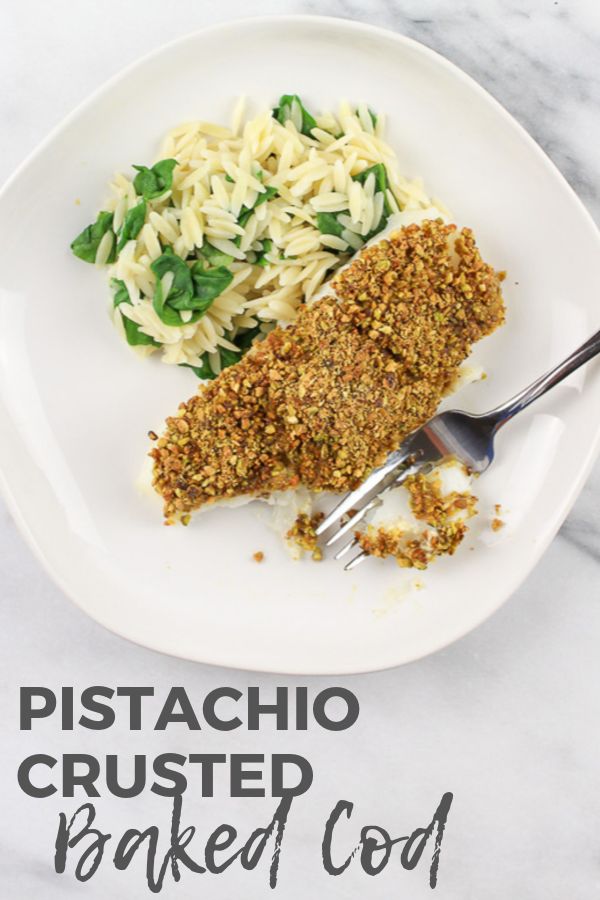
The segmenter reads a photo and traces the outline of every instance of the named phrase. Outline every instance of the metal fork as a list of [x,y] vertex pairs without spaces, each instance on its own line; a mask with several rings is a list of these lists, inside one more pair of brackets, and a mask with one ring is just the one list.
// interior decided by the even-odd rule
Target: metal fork
[[[381,504],[381,494],[400,485],[412,474],[433,468],[434,464],[448,457],[455,457],[471,472],[482,473],[491,465],[494,455],[494,438],[501,427],[518,413],[600,352],[600,331],[598,331],[561,363],[538,379],[504,404],[486,413],[477,415],[455,410],[440,413],[407,437],[399,449],[391,453],[384,464],[373,471],[359,487],[345,496],[316,529],[317,536],[322,536],[337,524],[338,528],[326,539],[326,546],[331,546],[353,530],[367,514]],[[348,571],[359,565],[369,554],[363,550],[344,567]],[[334,557],[339,559],[359,544],[358,539],[352,538]],[[346,515],[349,520],[339,524]]]

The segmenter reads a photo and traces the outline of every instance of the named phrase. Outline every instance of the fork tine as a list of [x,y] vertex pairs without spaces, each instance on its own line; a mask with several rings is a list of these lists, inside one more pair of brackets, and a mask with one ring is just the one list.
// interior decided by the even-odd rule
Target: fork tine
[[337,522],[341,518],[353,508],[359,511],[381,492],[383,485],[387,486],[393,473],[399,466],[407,461],[410,455],[408,450],[392,453],[385,464],[371,473],[367,478],[356,490],[349,493],[341,500],[315,530],[316,536],[320,536]]
[[344,571],[350,571],[356,567],[366,559],[369,555],[365,551],[361,551],[358,555],[354,557],[351,561],[344,566]]
[[402,485],[406,479],[417,472],[421,472],[424,467],[420,466],[410,466],[399,474],[389,486],[386,490],[389,489],[394,489]]
[[[345,534],[367,514],[371,510],[381,505],[382,503],[381,495],[376,495],[328,540],[326,546],[330,546]],[[415,465],[409,466],[399,475],[392,481],[384,486],[381,493],[401,485],[415,470]],[[358,555],[353,558],[344,568],[345,571],[351,571],[365,560],[369,554],[362,550]],[[356,548],[359,543],[358,538],[352,538],[334,557],[336,560],[341,559],[350,550]]]
[[[380,506],[382,503],[381,495],[392,488],[400,486],[409,476],[413,472],[413,468],[411,467],[399,475],[391,484],[384,486],[380,494],[371,499],[367,504],[360,509],[326,541],[325,546],[331,546],[347,533],[364,518],[367,513]],[[335,556],[336,559],[340,557]]]
[[[360,512],[369,503],[372,498],[372,494],[379,482],[379,481],[373,484],[370,491],[365,490],[366,482],[355,491],[350,492],[343,498],[317,527],[315,531],[317,537],[321,535],[334,525],[346,514],[353,508]],[[383,477],[379,479],[382,481]]]
[[362,520],[367,513],[381,505],[382,501],[378,495],[361,509],[354,514],[339,530],[332,535],[326,543],[326,546],[330,546],[336,542],[347,533],[352,530],[352,528]]
[[356,538],[352,538],[348,543],[344,545],[344,547],[335,554],[334,559],[338,560],[342,558],[348,551],[356,547],[359,543]]

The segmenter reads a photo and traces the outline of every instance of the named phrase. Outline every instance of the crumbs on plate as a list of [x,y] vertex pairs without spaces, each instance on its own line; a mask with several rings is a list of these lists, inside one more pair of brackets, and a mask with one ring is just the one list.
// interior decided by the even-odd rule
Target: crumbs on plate
[[500,504],[495,504],[494,509],[495,515],[491,523],[491,528],[493,532],[497,532],[501,530],[506,524],[504,520],[500,518],[501,510],[502,509]]
[[320,513],[309,515],[305,513],[301,513],[296,519],[295,523],[286,535],[286,539],[290,542],[298,546],[301,550],[309,552],[313,560],[317,561],[321,561],[323,557],[323,552],[317,541],[316,529],[320,523],[324,518],[324,514]]
[[356,531],[355,535],[361,549],[370,555],[382,558],[392,556],[402,568],[425,569],[437,556],[453,554],[467,532],[467,520],[476,514],[477,498],[467,490],[444,492],[439,468],[429,473],[417,473],[406,480],[404,486],[408,492],[410,509],[415,520],[425,523],[427,527],[419,529],[412,524],[383,524],[378,527],[368,526],[365,531]]

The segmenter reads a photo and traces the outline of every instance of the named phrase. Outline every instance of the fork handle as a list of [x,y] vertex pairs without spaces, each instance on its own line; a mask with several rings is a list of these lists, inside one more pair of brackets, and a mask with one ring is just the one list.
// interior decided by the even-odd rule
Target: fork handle
[[600,353],[600,329],[564,360],[555,367],[543,375],[504,404],[487,413],[484,417],[492,422],[495,431],[534,401],[543,395],[589,360]]

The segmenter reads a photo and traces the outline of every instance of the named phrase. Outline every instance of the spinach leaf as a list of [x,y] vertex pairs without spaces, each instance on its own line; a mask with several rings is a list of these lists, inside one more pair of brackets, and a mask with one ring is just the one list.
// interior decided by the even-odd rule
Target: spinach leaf
[[320,232],[324,234],[329,234],[341,237],[344,230],[338,219],[338,214],[330,212],[317,212],[317,225]]
[[248,329],[243,332],[237,334],[234,340],[237,345],[243,354],[252,346],[255,338],[262,333],[261,330],[260,325],[257,325],[252,328]]
[[259,206],[278,195],[276,187],[268,186],[265,191],[259,194],[253,206],[249,207],[243,206],[238,217],[238,225],[245,227],[255,209]]
[[228,287],[233,279],[233,275],[231,271],[223,266],[205,269],[201,262],[195,262],[191,269],[191,273],[194,289],[194,293],[189,306],[176,308],[186,308],[205,312],[216,298]]
[[[113,222],[113,212],[101,211],[98,215],[96,222],[88,226],[74,239],[70,245],[72,252],[79,258],[90,263],[95,263],[96,256],[99,244],[106,232],[111,231]],[[111,263],[115,261],[116,255],[115,248],[113,239],[113,245],[106,263]]]
[[144,224],[146,211],[146,201],[142,199],[137,205],[129,210],[125,217],[119,234],[119,238],[116,249],[118,254],[128,241],[136,238]]
[[[183,309],[191,309],[190,305],[193,295],[193,283],[190,268],[177,256],[169,248],[149,266],[157,277],[153,301],[154,310],[166,325],[177,326],[184,324],[179,311]],[[161,279],[169,272],[173,273],[173,281],[167,296],[165,297]],[[202,313],[197,315],[189,321],[196,321]]]
[[376,226],[364,237],[364,241],[367,242],[382,231],[386,227],[387,221],[387,217],[384,211],[377,226]]
[[239,353],[226,348],[219,348],[222,369],[226,368],[239,362],[252,345],[257,335],[262,334],[258,325],[239,334],[233,339],[239,349]]
[[[376,127],[378,119],[377,114],[374,112],[369,108],[368,109],[368,113],[371,119],[374,128]],[[355,110],[355,114],[356,114],[358,118],[358,110]]]
[[[383,213],[379,222],[363,239],[366,242],[383,230],[387,221],[387,217],[391,214],[392,210],[385,193],[388,187],[387,173],[383,164],[378,163],[353,176],[353,180],[364,184],[371,173],[375,178],[375,193],[383,192],[384,196]],[[321,233],[335,235],[341,237],[344,230],[338,219],[339,213],[318,212],[317,217],[317,225]]]
[[385,191],[388,185],[387,176],[384,165],[381,163],[377,163],[365,169],[356,175],[352,176],[353,180],[358,182],[364,185],[369,175],[374,173],[376,186],[376,191]]
[[221,368],[223,369],[231,366],[240,361],[242,357],[242,353],[237,353],[227,348],[219,348],[221,363]]
[[229,266],[233,261],[233,257],[220,251],[209,243],[205,242],[199,251],[201,255],[207,262],[211,266]]
[[[253,342],[257,335],[261,333],[259,325],[247,330],[236,336],[235,341],[239,348],[239,353],[225,348],[219,348],[219,352],[222,369],[226,368],[237,363],[252,345]],[[213,380],[217,377],[210,366],[208,359],[208,354],[204,354],[202,358],[202,362],[201,366],[197,367],[186,364],[182,365],[191,369],[198,378],[202,380]]]
[[209,364],[208,358],[208,354],[203,354],[201,366],[193,366],[189,364],[179,364],[183,367],[189,368],[196,376],[199,380],[214,380],[216,376]]
[[113,305],[114,309],[123,303],[131,304],[131,300],[126,286],[123,280],[112,278],[110,282],[111,289],[113,290]]
[[[150,265],[157,279],[153,301],[154,309],[165,324],[178,326],[184,324],[180,311],[191,311],[193,316],[187,322],[197,322],[213,302],[229,285],[234,275],[224,266],[206,269],[201,261],[197,261],[191,268],[169,249]],[[169,272],[173,274],[173,280],[167,296],[164,296],[162,278]]]
[[[208,352],[201,357],[201,366],[193,366],[189,364],[180,364],[191,369],[198,378],[202,380],[214,380],[217,376],[213,371],[210,365]],[[225,348],[218,348],[221,364],[221,369],[227,368],[241,359],[241,355]]]
[[392,210],[386,195],[386,191],[388,187],[388,179],[385,167],[382,163],[378,163],[353,176],[353,180],[357,181],[364,185],[365,181],[372,172],[375,177],[375,192],[380,191],[384,193],[384,210],[387,216],[392,212]]
[[257,198],[252,209],[256,209],[256,208],[274,197],[278,196],[278,189],[272,186],[267,186],[264,192],[258,194]]
[[257,255],[256,264],[262,267],[266,267],[269,265],[269,261],[267,260],[266,255],[271,252],[273,245],[273,241],[267,238],[262,241],[262,245],[261,249]]
[[[121,316],[127,341],[131,346],[149,345],[157,347],[161,345],[151,337],[140,330],[140,326],[121,313]],[[111,279],[111,287],[113,291],[113,304],[116,309],[122,304],[131,304],[131,300],[125,283],[119,279]]]
[[273,109],[273,115],[283,126],[288,119],[294,121],[297,116],[301,117],[301,127],[299,130],[305,135],[310,136],[312,129],[318,126],[315,118],[307,111],[298,95],[282,95],[279,101],[279,105]]
[[165,159],[158,162],[151,168],[135,165],[132,167],[138,171],[133,183],[137,194],[142,196],[146,200],[151,200],[155,199],[171,189],[173,178],[173,171],[178,162],[174,159]]

